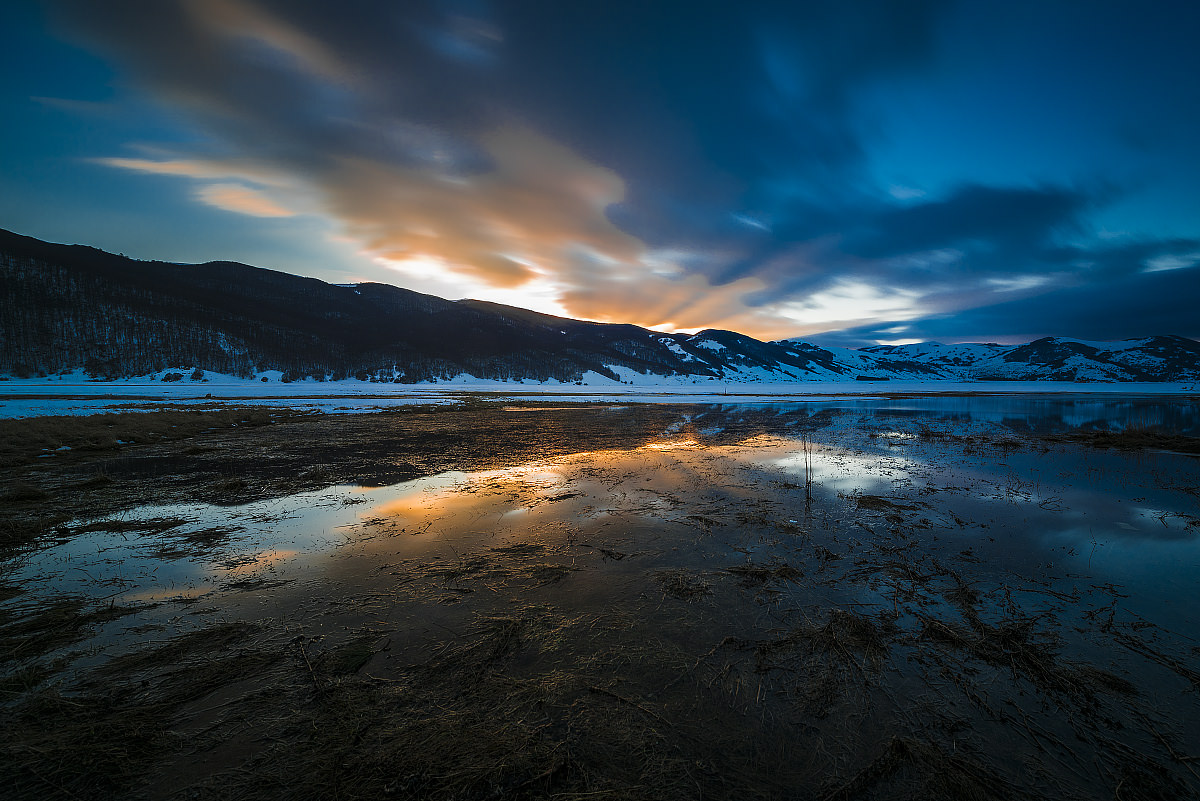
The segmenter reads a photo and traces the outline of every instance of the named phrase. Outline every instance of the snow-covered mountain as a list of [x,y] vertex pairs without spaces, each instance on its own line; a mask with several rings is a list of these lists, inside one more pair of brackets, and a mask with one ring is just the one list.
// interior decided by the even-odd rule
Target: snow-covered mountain
[[363,380],[409,382],[449,380],[466,376],[487,380],[581,381],[762,382],[928,380],[1200,381],[1200,343],[1173,335],[1111,343],[1048,338],[1015,347],[987,344],[881,346],[863,349],[824,348],[800,341],[764,342],[732,331],[708,330],[693,334],[667,334],[629,325],[577,321],[482,301],[451,301],[382,284],[335,285],[235,263],[193,265],[136,261],[87,247],[55,245],[0,230],[0,375],[34,376],[82,368],[99,379],[144,375],[180,367],[249,377],[277,370],[286,380],[358,377]]
[[1193,381],[1200,375],[1200,343],[1180,336],[1155,336],[1116,342],[1087,341],[1056,337],[1048,337],[1018,346],[1004,346],[993,344],[970,344],[942,345],[935,343],[867,348],[863,351],[891,360],[908,359],[936,369],[942,377],[966,380],[1040,380],[1085,382],[1166,381]]

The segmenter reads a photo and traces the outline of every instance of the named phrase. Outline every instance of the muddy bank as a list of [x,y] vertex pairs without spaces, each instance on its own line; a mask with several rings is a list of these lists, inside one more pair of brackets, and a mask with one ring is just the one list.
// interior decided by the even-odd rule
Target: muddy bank
[[1200,525],[1199,460],[1176,452],[1099,450],[1010,427],[944,416],[880,415],[800,407],[528,407],[241,422],[109,450],[37,451],[4,467],[6,524],[30,531],[8,551],[0,597],[0,656],[4,661],[0,778],[16,798],[1097,798],[1190,798],[1200,790],[1191,743],[1200,741],[1200,635],[1190,611]]

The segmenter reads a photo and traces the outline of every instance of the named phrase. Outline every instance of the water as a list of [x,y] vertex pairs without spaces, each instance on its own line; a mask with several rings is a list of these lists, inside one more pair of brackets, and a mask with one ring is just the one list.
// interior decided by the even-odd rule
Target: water
[[880,421],[903,419],[965,424],[996,424],[1015,431],[1048,434],[1088,431],[1121,431],[1132,428],[1188,436],[1200,436],[1200,404],[1195,397],[1114,397],[1087,395],[1041,395],[1020,394],[960,396],[935,395],[907,398],[845,398],[798,403],[790,402],[718,405],[711,408],[734,415],[750,412],[782,415],[809,412],[832,411],[873,416]]
[[[1181,608],[1179,593],[1197,575],[1198,459],[1177,454],[1034,446],[988,448],[985,438],[1000,442],[1017,435],[1136,429],[1193,436],[1200,432],[1200,405],[1160,399],[1033,398],[1021,396],[852,400],[697,407],[664,432],[662,440],[631,451],[580,454],[477,474],[449,473],[381,488],[337,487],[234,507],[201,504],[143,507],[104,520],[66,526],[63,540],[28,557],[10,574],[15,581],[36,584],[40,592],[81,594],[126,600],[194,598],[266,573],[277,576],[300,564],[309,569],[334,550],[355,543],[363,532],[407,534],[405,552],[412,555],[477,544],[480,536],[521,539],[529,529],[553,524],[587,534],[615,519],[660,523],[711,513],[719,487],[735,482],[739,494],[774,510],[795,504],[795,490],[779,490],[779,483],[804,483],[806,461],[819,509],[830,517],[829,504],[863,495],[917,499],[930,526],[976,542],[984,529],[1003,532],[1008,552],[995,558],[1024,566],[1057,562],[1063,569],[1128,586],[1165,610]],[[1170,612],[1171,625],[1193,626],[1185,611]],[[806,458],[800,439],[802,429],[812,445]]]
[[[1200,458],[1166,450],[1106,451],[1042,436],[1132,430],[1195,436],[1200,422],[1195,403],[1158,399],[986,397],[852,400],[687,407],[659,436],[638,446],[531,460],[488,471],[450,472],[384,487],[340,486],[232,507],[201,504],[143,507],[109,518],[66,524],[59,540],[9,565],[7,582],[28,588],[6,605],[16,610],[60,594],[145,607],[97,632],[88,660],[136,647],[136,632],[151,622],[170,634],[214,620],[259,620],[330,643],[362,629],[387,632],[388,644],[363,669],[379,681],[409,682],[414,668],[477,638],[487,621],[534,618],[549,632],[510,663],[513,679],[585,681],[686,728],[715,714],[750,744],[771,736],[834,754],[820,772],[841,770],[882,749],[890,731],[949,753],[969,741],[1006,787],[1028,789],[1029,764],[1076,795],[1110,794],[1132,752],[1188,782],[1157,736],[1200,737],[1194,665],[1200,629],[1190,598],[1200,576]],[[688,745],[710,761],[701,726]],[[604,418],[620,426],[620,408]]]

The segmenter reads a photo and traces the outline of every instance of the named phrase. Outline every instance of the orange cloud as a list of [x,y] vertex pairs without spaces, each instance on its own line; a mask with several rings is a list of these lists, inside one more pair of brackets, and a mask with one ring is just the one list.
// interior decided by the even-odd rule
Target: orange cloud
[[554,275],[581,249],[615,260],[635,261],[645,246],[620,230],[606,218],[606,208],[624,197],[624,184],[614,172],[589,163],[568,148],[527,128],[512,125],[481,138],[481,145],[491,158],[494,168],[482,174],[450,177],[435,167],[403,167],[359,157],[341,159],[336,170],[326,175],[321,186],[328,209],[370,253],[396,263],[437,261],[448,271],[498,287],[516,287],[540,275]]
[[294,212],[280,205],[259,191],[240,184],[219,183],[205,186],[198,189],[195,194],[201,201],[215,207],[230,211],[258,217],[286,217],[295,216]]
[[194,178],[216,178],[227,177],[231,174],[228,169],[216,162],[210,161],[183,159],[157,160],[138,158],[115,158],[93,158],[94,163],[127,170],[163,175],[169,175]]
[[628,322],[648,327],[661,327],[666,325],[675,330],[733,326],[734,322],[743,324],[751,311],[743,299],[749,295],[766,287],[758,278],[746,278],[721,286],[714,286],[703,276],[696,274],[674,277],[628,268],[605,275],[586,278],[562,293],[563,305],[569,315],[608,322]]
[[173,176],[205,180],[235,179],[256,184],[282,187],[290,184],[287,179],[260,165],[238,160],[163,157],[158,159],[144,158],[109,157],[89,159],[91,163],[132,171],[158,175]]

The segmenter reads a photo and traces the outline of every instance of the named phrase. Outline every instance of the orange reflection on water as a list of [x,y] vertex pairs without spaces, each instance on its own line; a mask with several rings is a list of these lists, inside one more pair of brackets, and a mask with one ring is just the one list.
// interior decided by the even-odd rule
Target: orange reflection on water
[[453,542],[456,548],[482,539],[505,538],[524,540],[542,531],[587,531],[590,527],[612,525],[620,519],[632,524],[637,518],[674,519],[681,496],[711,488],[716,476],[713,460],[724,457],[690,437],[649,443],[631,450],[583,451],[554,459],[534,461],[511,468],[472,473],[450,473],[414,482],[404,491],[364,512],[363,522],[381,533],[421,535],[399,547],[415,555],[430,540]]
[[302,551],[295,549],[276,549],[239,558],[231,562],[227,562],[219,566],[225,577],[230,578],[235,578],[253,575],[265,569],[270,569],[277,565],[292,559],[300,555]]
[[646,450],[660,451],[669,451],[687,449],[695,449],[701,447],[699,443],[694,439],[651,443],[644,446]]
[[198,598],[211,592],[212,586],[194,586],[190,587],[153,587],[120,596],[120,600],[122,604],[145,603],[156,603],[164,601],[175,601]]
[[402,525],[401,531],[428,531],[435,523],[452,522],[461,525],[477,522],[496,521],[508,515],[525,511],[556,492],[563,482],[563,477],[552,463],[532,463],[511,469],[487,471],[472,474],[450,473],[415,482],[411,489],[372,508],[367,515],[367,522],[375,522],[381,519]]

